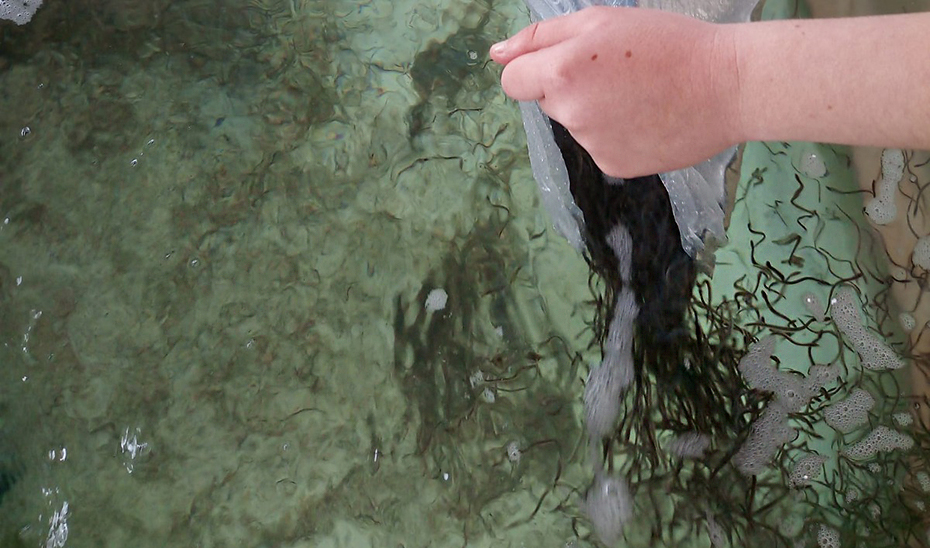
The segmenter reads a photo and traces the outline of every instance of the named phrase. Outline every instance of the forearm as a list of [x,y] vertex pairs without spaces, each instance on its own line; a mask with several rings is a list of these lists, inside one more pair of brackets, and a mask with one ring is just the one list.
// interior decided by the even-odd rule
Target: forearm
[[739,83],[737,116],[741,140],[801,140],[842,144],[922,149],[930,150],[930,13],[839,19],[774,21],[732,26]]

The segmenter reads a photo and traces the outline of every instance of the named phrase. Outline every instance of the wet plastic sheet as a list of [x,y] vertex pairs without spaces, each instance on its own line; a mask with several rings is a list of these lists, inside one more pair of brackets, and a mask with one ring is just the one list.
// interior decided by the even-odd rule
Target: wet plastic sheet
[[[725,192],[724,173],[736,151],[734,147],[700,164],[681,170],[660,174],[671,200],[672,207],[681,235],[682,247],[693,258],[708,247],[712,248],[727,242],[723,224],[725,212]],[[582,228],[583,218],[570,193],[567,169],[552,135],[550,121],[536,102],[520,103],[533,173],[540,189],[543,202],[553,221],[555,228],[579,251],[583,249]],[[653,8],[676,12],[713,22],[746,22],[758,0],[633,0],[525,0],[535,21],[571,13],[590,6],[600,5]]]

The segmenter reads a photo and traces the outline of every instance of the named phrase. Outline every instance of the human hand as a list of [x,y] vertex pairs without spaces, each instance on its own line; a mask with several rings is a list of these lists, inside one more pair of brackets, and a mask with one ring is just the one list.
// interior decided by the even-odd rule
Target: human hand
[[733,36],[724,25],[715,25],[673,13],[639,8],[591,7],[566,16],[535,23],[490,49],[492,60],[505,65],[500,82],[506,94],[519,101],[538,100],[543,111],[566,128],[606,174],[617,177],[636,177],[683,168],[704,160],[740,142],[737,59]]

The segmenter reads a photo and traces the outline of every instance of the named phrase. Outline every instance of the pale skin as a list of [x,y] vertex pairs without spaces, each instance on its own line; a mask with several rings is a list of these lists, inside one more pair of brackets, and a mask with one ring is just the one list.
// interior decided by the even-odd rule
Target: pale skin
[[538,100],[545,113],[566,127],[605,173],[624,178],[674,170],[698,163],[732,145],[755,140],[813,141],[840,144],[930,150],[930,13],[810,20],[794,20],[732,24],[714,24],[667,12],[635,8],[597,7],[532,25],[491,48],[491,58],[504,65],[501,87],[516,100]]

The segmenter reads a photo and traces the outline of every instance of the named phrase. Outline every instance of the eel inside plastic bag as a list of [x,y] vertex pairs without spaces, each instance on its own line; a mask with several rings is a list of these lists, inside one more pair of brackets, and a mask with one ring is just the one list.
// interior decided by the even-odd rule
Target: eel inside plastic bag
[[[725,193],[724,172],[737,150],[733,147],[697,165],[681,170],[659,174],[667,190],[681,238],[682,247],[689,256],[696,258],[707,248],[712,249],[726,242],[724,227]],[[542,111],[536,102],[523,102],[521,108],[532,168],[541,192],[543,201],[556,229],[580,252],[584,247],[582,214],[576,205],[569,190],[569,180],[564,161],[553,137],[550,120]],[[751,12],[759,0],[638,0],[525,0],[535,21],[567,14],[594,5],[641,7],[667,10],[714,22],[749,22]]]
[[[688,320],[699,264],[710,263],[713,249],[724,242],[725,169],[735,152],[735,147],[696,166],[673,172],[629,179],[607,177],[563,126],[547,117],[536,102],[521,103],[532,167],[543,199],[557,229],[585,257],[594,274],[605,283],[595,311],[594,342],[601,350],[602,360],[590,368],[584,391],[584,411],[594,480],[581,504],[598,538],[607,545],[616,545],[633,515],[632,494],[659,463],[660,450],[656,443],[654,417],[660,417],[664,429],[705,440],[728,429],[740,420],[726,411],[727,392],[708,388],[715,383],[707,381],[722,369],[735,373],[735,367],[720,368],[720,358],[732,349],[720,348],[706,336],[700,323]],[[748,21],[756,0],[640,0],[639,6],[666,9],[713,21]],[[562,15],[593,5],[636,7],[636,0],[526,0],[535,20]],[[617,470],[610,453],[615,440],[636,444],[635,463]],[[732,378],[726,386],[740,386]]]

